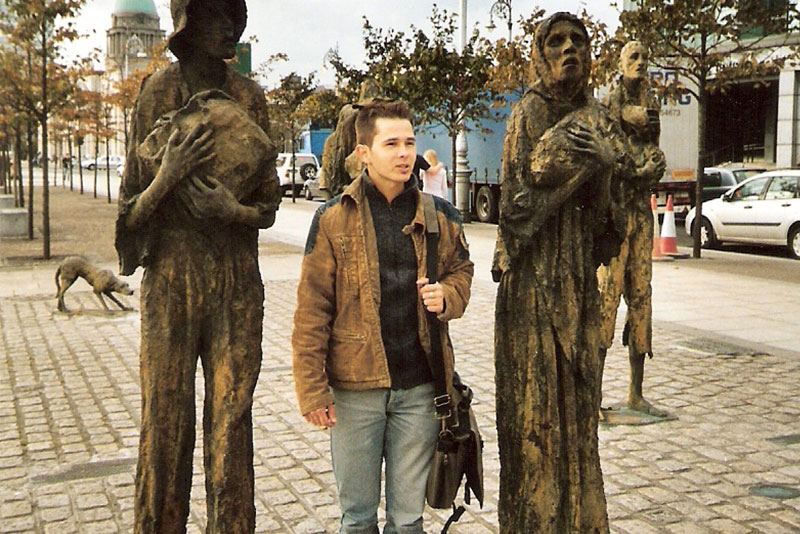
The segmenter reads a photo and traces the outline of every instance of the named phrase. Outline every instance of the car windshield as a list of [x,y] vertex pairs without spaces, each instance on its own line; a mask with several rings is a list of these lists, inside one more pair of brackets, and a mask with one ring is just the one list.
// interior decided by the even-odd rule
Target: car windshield
[[749,178],[754,176],[759,173],[764,172],[764,169],[743,169],[741,170],[737,170],[733,171],[733,173],[737,183],[740,183]]

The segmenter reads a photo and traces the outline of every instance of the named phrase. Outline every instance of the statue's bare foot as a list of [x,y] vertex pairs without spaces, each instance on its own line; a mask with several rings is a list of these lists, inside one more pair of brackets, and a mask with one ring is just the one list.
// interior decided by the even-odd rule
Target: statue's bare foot
[[636,397],[629,397],[628,404],[629,409],[650,415],[656,417],[667,417],[670,415],[667,411],[657,408],[641,396]]

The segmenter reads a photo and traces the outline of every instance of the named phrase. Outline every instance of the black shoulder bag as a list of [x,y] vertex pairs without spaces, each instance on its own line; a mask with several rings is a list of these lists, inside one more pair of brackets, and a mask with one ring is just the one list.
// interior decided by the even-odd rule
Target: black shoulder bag
[[[446,534],[452,523],[457,522],[466,510],[464,506],[456,506],[454,502],[461,483],[465,478],[465,503],[470,505],[470,492],[474,494],[482,508],[484,498],[483,483],[482,449],[483,444],[471,406],[472,390],[463,384],[456,373],[453,379],[453,396],[448,395],[441,339],[441,324],[435,313],[426,311],[427,320],[431,343],[431,356],[430,363],[435,386],[435,398],[436,418],[442,422],[427,483],[426,498],[429,507],[441,509],[452,508],[453,512],[445,524],[441,534]],[[438,251],[439,229],[433,197],[426,193],[421,193],[426,223],[426,264],[429,283],[434,285],[438,278]]]

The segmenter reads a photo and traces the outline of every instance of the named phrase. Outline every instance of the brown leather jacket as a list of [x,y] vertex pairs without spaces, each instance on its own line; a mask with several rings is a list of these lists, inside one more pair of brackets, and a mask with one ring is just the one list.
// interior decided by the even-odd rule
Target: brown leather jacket
[[[325,204],[317,211],[310,229],[300,276],[292,339],[294,380],[300,411],[304,414],[334,403],[329,387],[353,390],[363,390],[392,387],[381,332],[379,312],[381,294],[380,288],[377,243],[371,214],[363,188],[363,179],[359,176],[342,194]],[[473,268],[458,212],[448,202],[435,199],[440,230],[438,253],[439,281],[445,294],[445,311],[438,317],[443,321],[442,342],[448,385],[451,386],[454,363],[453,351],[446,322],[462,316],[469,300]],[[420,194],[417,190],[417,210],[414,219],[403,231],[412,235],[420,279],[426,272],[425,222]],[[429,356],[431,344],[424,309],[420,301],[417,309],[420,342]]]

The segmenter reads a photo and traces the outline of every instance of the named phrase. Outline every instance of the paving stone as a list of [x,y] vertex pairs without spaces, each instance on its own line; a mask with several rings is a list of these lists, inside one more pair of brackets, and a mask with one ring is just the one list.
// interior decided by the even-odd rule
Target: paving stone
[[17,501],[13,501],[0,504],[0,517],[4,520],[6,519],[29,515],[32,513],[32,508],[31,503],[27,500],[19,500]]
[[[765,438],[795,433],[800,414],[795,385],[800,382],[800,360],[764,354],[757,357],[704,355],[684,349],[697,337],[657,323],[653,335],[659,357],[647,361],[645,388],[649,399],[679,415],[676,421],[640,427],[601,427],[598,435],[612,533],[642,533],[691,534],[800,532],[800,499],[780,501],[750,496],[749,483],[785,483],[796,486],[800,471],[800,446],[779,446]],[[17,532],[44,533],[131,532],[135,461],[101,477],[77,478],[30,486],[31,497],[25,491],[33,474],[51,473],[124,455],[134,460],[137,454],[139,409],[138,368],[139,323],[136,313],[110,323],[107,316],[73,315],[68,321],[54,315],[48,281],[48,294],[0,300],[0,383],[13,383],[14,389],[0,391],[0,518],[9,504],[28,502],[32,512],[18,516]],[[257,514],[257,533],[334,532],[338,529],[339,512],[329,450],[329,434],[309,427],[297,411],[288,359],[297,280],[267,281],[262,369],[253,404]],[[497,533],[498,458],[495,426],[492,352],[494,285],[479,283],[474,286],[472,302],[464,318],[451,324],[451,333],[464,379],[475,386],[475,410],[484,431],[487,502],[482,511],[474,505],[451,531],[455,534]],[[625,399],[628,381],[627,349],[616,344],[610,349],[605,372],[604,397],[614,403]],[[205,493],[202,460],[202,420],[198,420],[189,533],[202,534],[205,527]],[[428,510],[426,530],[439,531],[447,515]],[[76,291],[76,301],[93,305],[91,291]],[[203,399],[202,370],[198,369],[197,406]],[[9,527],[0,519],[0,533]]]

